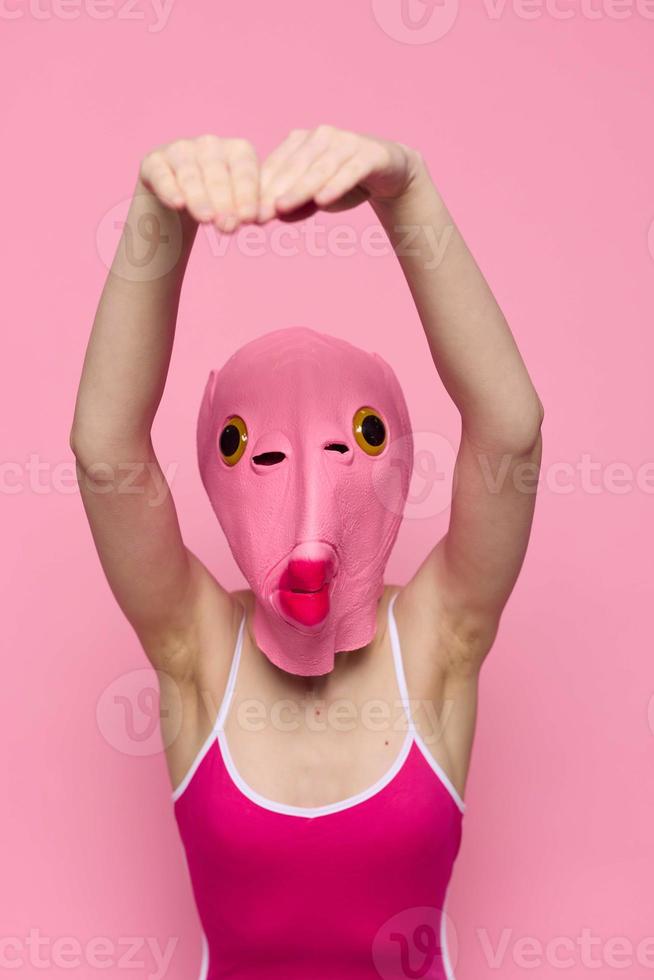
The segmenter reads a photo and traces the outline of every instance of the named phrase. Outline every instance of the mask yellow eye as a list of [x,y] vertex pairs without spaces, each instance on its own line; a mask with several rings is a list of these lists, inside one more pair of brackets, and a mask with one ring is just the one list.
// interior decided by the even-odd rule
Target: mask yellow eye
[[220,435],[219,442],[219,447],[221,455],[227,465],[232,466],[236,464],[242,456],[245,450],[248,438],[248,434],[246,425],[243,419],[238,416],[233,416],[228,419]]
[[386,446],[387,438],[386,427],[381,417],[376,410],[370,407],[362,407],[356,413],[353,419],[353,431],[356,442],[368,455],[375,456],[379,455]]

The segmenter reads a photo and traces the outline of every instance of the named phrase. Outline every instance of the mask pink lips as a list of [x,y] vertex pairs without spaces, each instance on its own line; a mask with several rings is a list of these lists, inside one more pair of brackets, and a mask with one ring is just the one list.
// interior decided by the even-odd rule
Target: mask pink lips
[[326,560],[317,560],[302,558],[290,560],[281,576],[278,587],[279,603],[284,614],[302,625],[309,627],[316,626],[326,619],[330,608],[329,586],[333,571],[333,562]]

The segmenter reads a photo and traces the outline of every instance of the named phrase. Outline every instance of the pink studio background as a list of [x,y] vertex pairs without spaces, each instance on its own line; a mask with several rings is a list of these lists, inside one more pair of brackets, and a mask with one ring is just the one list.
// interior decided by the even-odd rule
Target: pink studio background
[[[250,136],[264,155],[290,128],[330,122],[418,145],[508,316],[546,408],[543,478],[530,551],[482,678],[478,734],[468,786],[464,838],[448,905],[458,941],[457,980],[559,976],[566,956],[570,978],[596,974],[580,944],[590,934],[601,975],[654,976],[652,876],[654,869],[654,692],[651,632],[653,476],[651,426],[653,231],[651,107],[654,13],[645,3],[525,4],[470,0],[457,12],[452,0],[436,6],[422,28],[402,26],[400,0],[353,3],[174,3],[165,24],[147,0],[95,8],[89,0],[17,2],[2,10],[4,96],[2,102],[4,268],[2,385],[3,652],[0,928],[14,976],[122,977],[127,973],[127,937],[140,937],[130,977],[159,976],[147,943],[177,942],[165,976],[174,980],[198,975],[199,929],[172,809],[169,783],[148,696],[152,675],[104,580],[71,475],[68,435],[83,352],[106,270],[101,257],[114,240],[112,208],[130,195],[140,156],[157,142],[206,131]],[[304,322],[383,353],[395,365],[406,391],[420,447],[437,456],[445,474],[412,509],[390,563],[388,579],[403,583],[444,530],[458,418],[433,370],[416,313],[393,255],[364,245],[374,216],[362,208],[354,216],[318,216],[323,236],[311,243],[299,226],[259,255],[200,233],[185,287],[175,354],[154,437],[164,468],[173,467],[175,496],[187,543],[232,588],[242,584],[201,487],[194,454],[194,421],[207,372],[247,338],[278,326]],[[103,971],[85,953],[73,970],[67,936],[83,946],[103,936]],[[348,223],[356,237],[352,255],[340,240],[325,254],[326,230]],[[31,930],[39,930],[43,968],[37,967]],[[591,485],[579,468],[585,458],[595,464]],[[499,945],[499,969],[488,958]]]

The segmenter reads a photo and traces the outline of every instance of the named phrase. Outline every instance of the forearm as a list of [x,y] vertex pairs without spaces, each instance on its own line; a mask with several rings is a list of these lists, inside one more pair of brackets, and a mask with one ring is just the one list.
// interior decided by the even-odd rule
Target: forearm
[[412,181],[404,194],[390,201],[372,201],[372,205],[396,252],[417,308],[438,373],[460,412],[464,429],[472,441],[482,447],[517,450],[528,447],[538,433],[542,411],[540,402],[509,327],[490,289],[432,181],[424,162],[417,156]]
[[139,180],[112,266],[101,295],[87,349],[77,398],[70,442],[78,458],[95,462],[98,455],[118,457],[143,453],[149,444],[150,429],[162,395],[171,355],[181,288],[197,225],[187,212],[169,210]]

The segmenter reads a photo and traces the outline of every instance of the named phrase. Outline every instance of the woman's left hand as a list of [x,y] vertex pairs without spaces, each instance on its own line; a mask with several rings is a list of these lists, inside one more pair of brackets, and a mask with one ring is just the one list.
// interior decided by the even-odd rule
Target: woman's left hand
[[293,130],[262,164],[260,183],[260,200],[258,220],[263,222],[275,217],[285,220],[302,220],[318,210],[339,211],[354,207],[368,199],[382,200],[397,199],[410,186],[419,165],[419,153],[402,144],[321,125],[312,130]]

